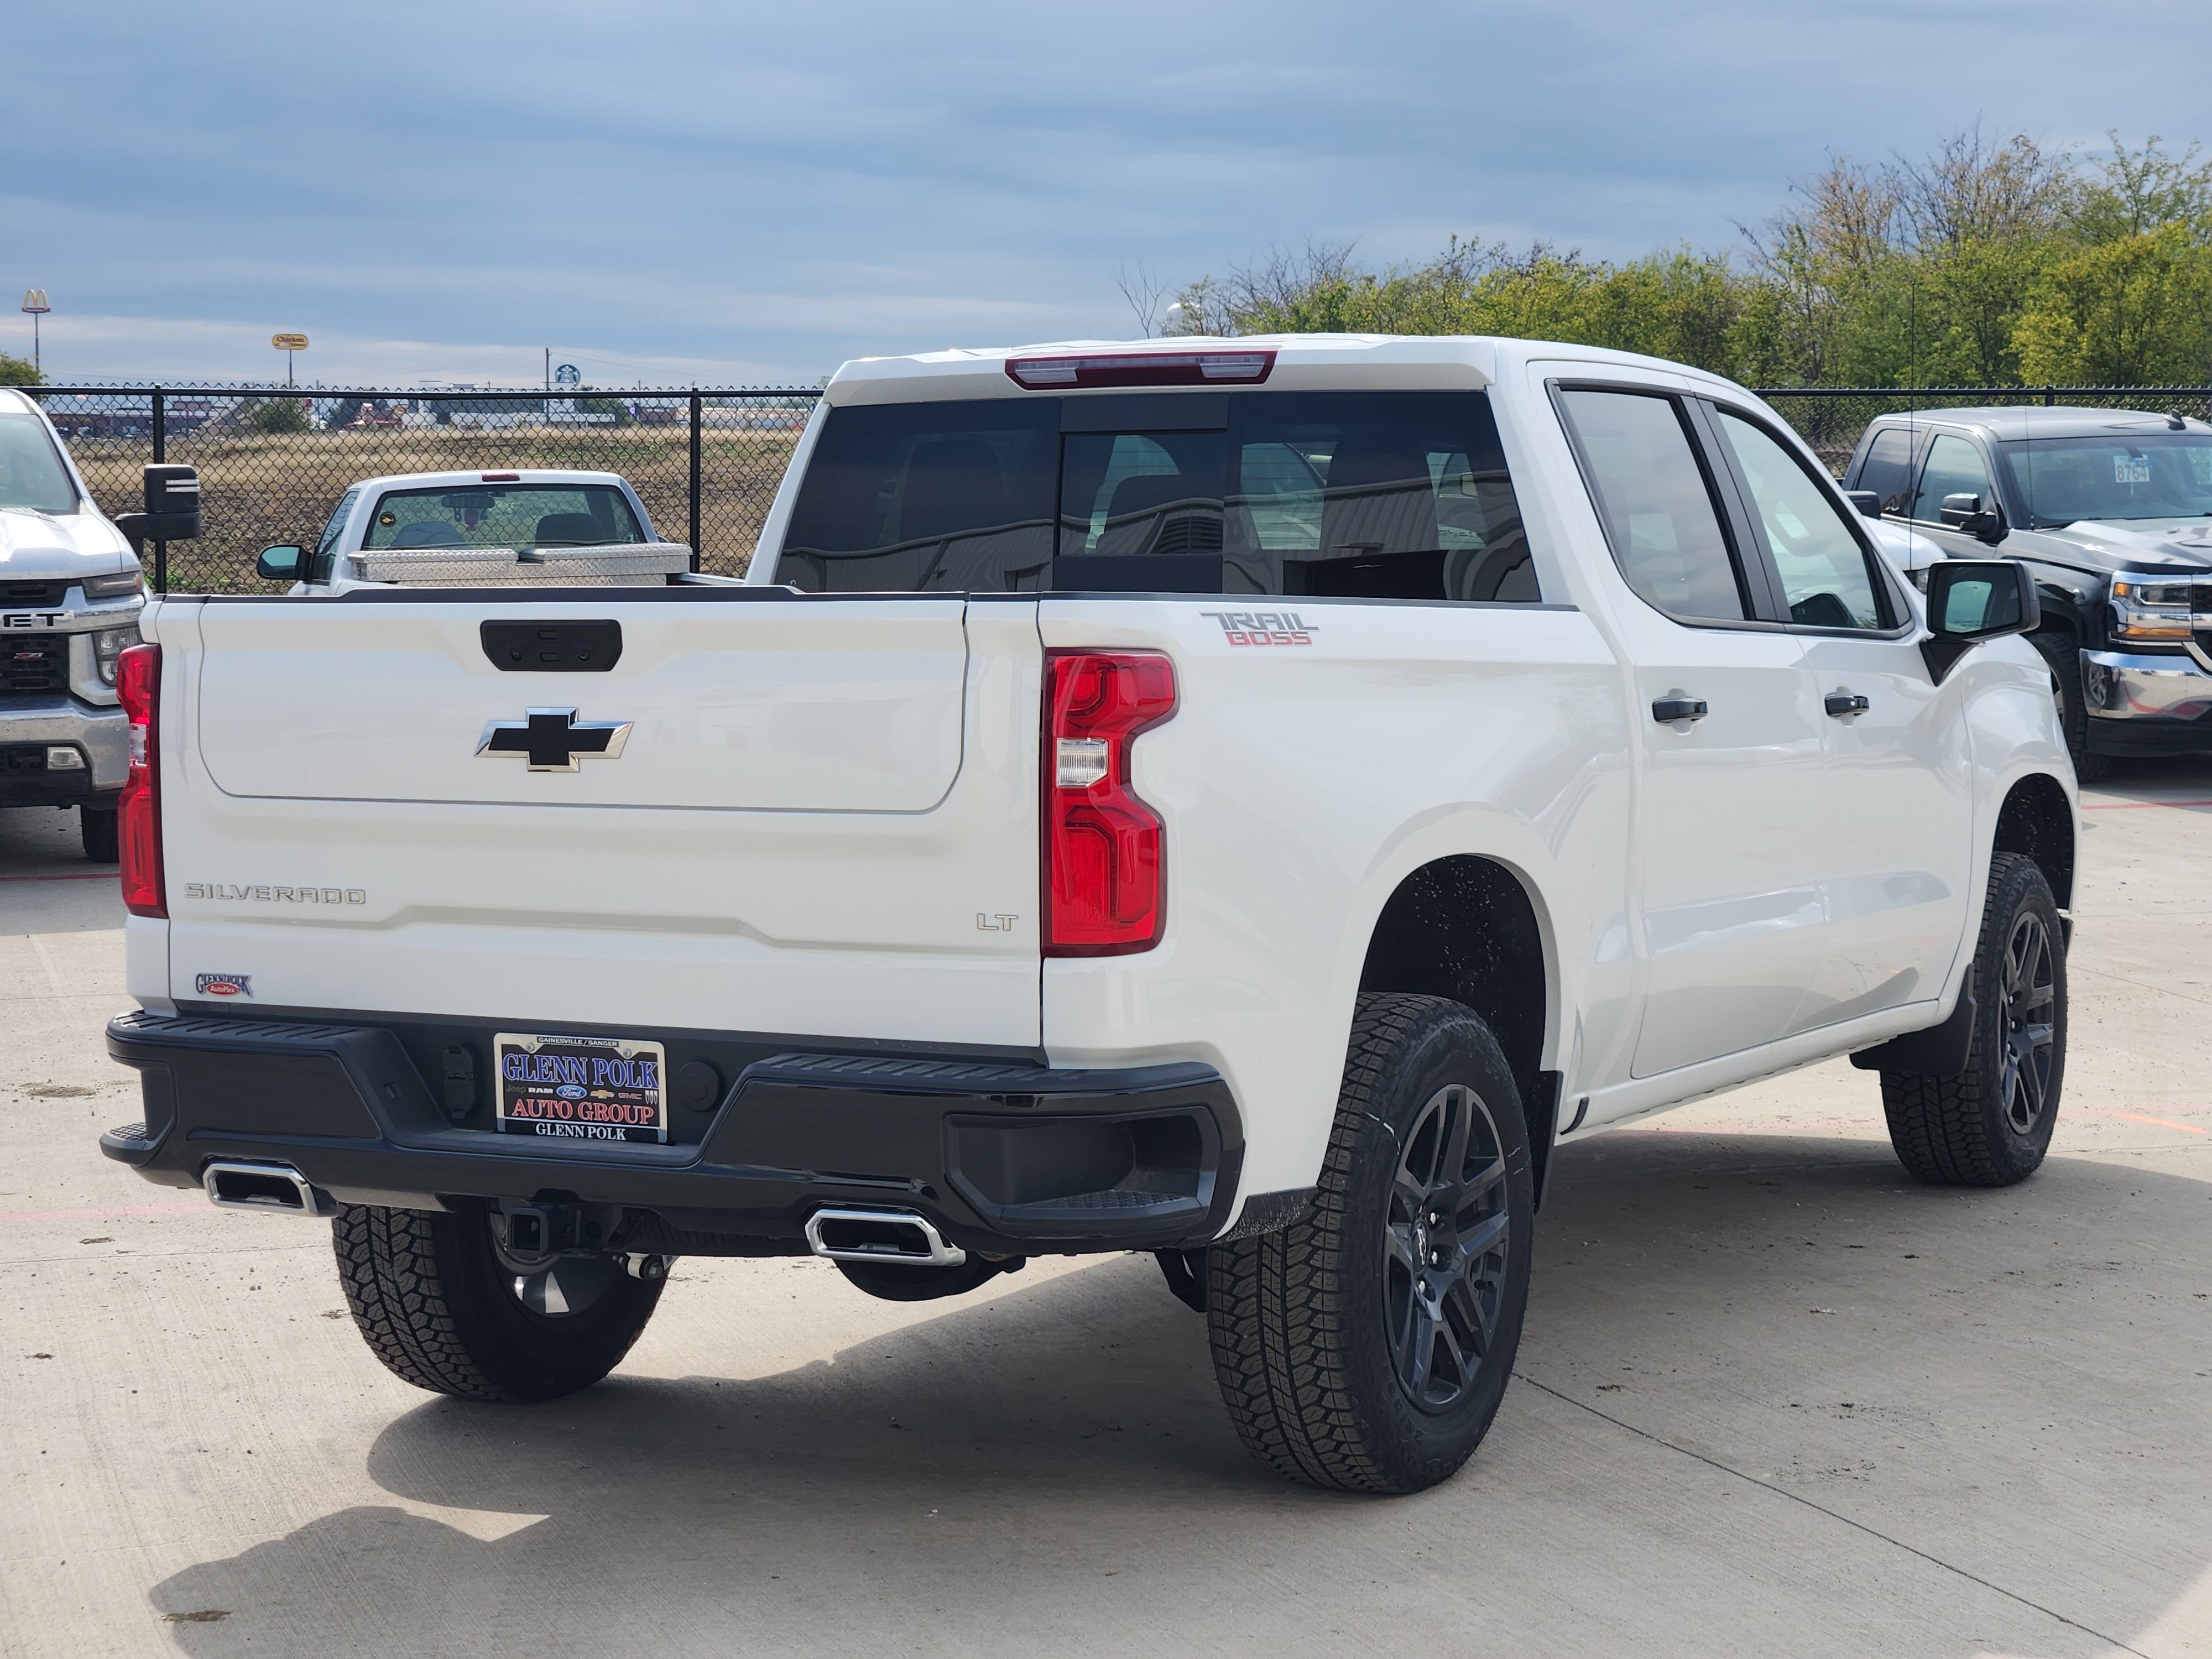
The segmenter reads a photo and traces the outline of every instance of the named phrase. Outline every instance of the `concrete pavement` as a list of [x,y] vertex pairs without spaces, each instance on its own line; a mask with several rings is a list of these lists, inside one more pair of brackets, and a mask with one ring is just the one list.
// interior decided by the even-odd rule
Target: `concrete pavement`
[[2203,1074],[2212,981],[2212,766],[2140,766],[2091,794],[2072,969],[2073,1042],[2054,1155],[2031,1183],[1986,1194],[1917,1188],[1889,1156],[1872,1078],[1837,1062],[1562,1150],[1517,1377],[1490,1439],[1461,1477],[1420,1498],[1361,1500],[1285,1486],[1245,1457],[1207,1370],[1202,1322],[1170,1297],[1148,1258],[1039,1264],[965,1298],[908,1306],[868,1300],[816,1261],[682,1261],[652,1327],[615,1378],[574,1400],[527,1409],[466,1406],[421,1395],[375,1364],[344,1316],[324,1223],[217,1212],[100,1158],[96,1132],[137,1115],[133,1080],[104,1058],[99,1030],[124,997],[114,884],[86,879],[69,818],[0,812],[0,1352],[1,1652],[10,1654],[1218,1654],[2177,1656],[2212,1650],[2212,1084]]

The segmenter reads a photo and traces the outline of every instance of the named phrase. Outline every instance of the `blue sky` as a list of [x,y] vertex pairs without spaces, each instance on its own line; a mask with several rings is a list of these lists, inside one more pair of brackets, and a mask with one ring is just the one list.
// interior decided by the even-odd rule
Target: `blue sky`
[[2212,9],[2199,0],[1909,4],[1331,4],[1303,0],[1072,7],[961,0],[897,6],[482,0],[35,7],[18,0],[0,11],[10,70],[0,114],[0,349],[28,354],[21,289],[46,289],[46,367],[58,378],[265,376],[282,371],[271,331],[309,332],[301,378],[398,386],[458,379],[535,384],[546,346],[598,384],[808,383],[854,355],[1133,333],[1115,269],[1138,261],[1176,283],[1310,237],[1353,239],[1370,261],[1424,258],[1452,234],[1553,241],[1613,258],[1674,242],[1723,246],[1833,151],[1912,154],[1973,119],[2051,143],[2212,137],[2202,88],[2212,52]]

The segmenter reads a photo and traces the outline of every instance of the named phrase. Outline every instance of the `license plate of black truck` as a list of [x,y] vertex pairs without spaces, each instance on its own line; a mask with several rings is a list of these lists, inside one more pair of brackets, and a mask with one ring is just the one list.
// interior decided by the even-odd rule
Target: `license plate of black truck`
[[665,1142],[668,1137],[665,1046],[654,1041],[550,1034],[500,1033],[495,1036],[499,1081],[497,1124],[501,1132],[588,1142]]

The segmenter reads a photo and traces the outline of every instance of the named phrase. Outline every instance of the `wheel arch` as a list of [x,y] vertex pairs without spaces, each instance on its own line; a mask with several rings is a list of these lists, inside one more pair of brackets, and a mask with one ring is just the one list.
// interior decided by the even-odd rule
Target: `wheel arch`
[[1474,1009],[1497,1036],[1519,1091],[1540,1175],[1552,1141],[1558,1105],[1543,1066],[1556,999],[1550,932],[1534,890],[1520,872],[1493,857],[1455,854],[1433,860],[1404,875],[1379,914],[1370,936],[1358,987],[1359,992],[1397,992],[1445,997]]
[[2015,853],[2031,859],[2042,871],[2062,910],[2071,907],[2076,855],[2076,836],[2073,805],[2062,782],[2047,773],[2029,773],[2014,781],[2005,796],[1993,831],[1992,854]]

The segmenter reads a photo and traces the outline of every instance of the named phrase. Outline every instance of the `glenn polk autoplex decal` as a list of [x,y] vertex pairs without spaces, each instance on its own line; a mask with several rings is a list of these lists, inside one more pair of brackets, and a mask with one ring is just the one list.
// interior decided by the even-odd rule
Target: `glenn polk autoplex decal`
[[1311,646],[1318,626],[1304,621],[1296,613],[1265,611],[1256,612],[1200,612],[1218,622],[1224,630],[1226,643],[1233,647],[1285,647]]

